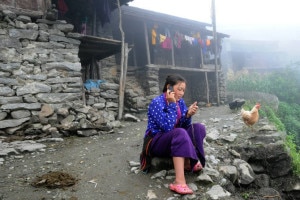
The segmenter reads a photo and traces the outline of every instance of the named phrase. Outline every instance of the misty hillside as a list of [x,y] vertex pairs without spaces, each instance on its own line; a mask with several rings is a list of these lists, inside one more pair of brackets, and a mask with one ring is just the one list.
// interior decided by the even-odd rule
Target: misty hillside
[[222,64],[224,69],[230,68],[236,71],[241,69],[246,68],[250,70],[258,70],[262,71],[269,70],[275,70],[279,68],[285,67],[291,64],[296,62],[300,62],[300,40],[279,40],[275,41],[271,40],[237,40],[227,39],[223,41],[222,50]]

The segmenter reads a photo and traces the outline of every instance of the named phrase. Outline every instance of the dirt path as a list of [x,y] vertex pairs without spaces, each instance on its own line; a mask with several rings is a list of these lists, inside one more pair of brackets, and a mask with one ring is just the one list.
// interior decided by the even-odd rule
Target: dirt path
[[[124,128],[117,130],[114,134],[110,134],[84,138],[75,137],[65,138],[65,142],[47,143],[46,151],[20,155],[16,157],[7,158],[5,163],[1,166],[0,183],[0,200],[21,200],[73,199],[87,200],[105,199],[109,200],[122,199],[146,199],[148,190],[153,190],[159,199],[166,199],[173,196],[173,193],[166,187],[171,180],[159,180],[151,179],[151,174],[146,175],[141,173],[137,174],[131,172],[128,161],[138,161],[138,156],[141,150],[142,139],[146,126],[146,121],[141,122],[123,122]],[[38,188],[31,186],[32,181],[37,177],[51,171],[59,171],[66,172],[75,177],[78,181],[75,185],[64,189],[60,188],[56,189]],[[220,107],[202,108],[194,118],[194,121],[201,121],[214,117],[220,117],[226,120],[237,115],[233,113],[225,105]],[[187,175],[187,180],[192,180],[196,177],[192,175]]]

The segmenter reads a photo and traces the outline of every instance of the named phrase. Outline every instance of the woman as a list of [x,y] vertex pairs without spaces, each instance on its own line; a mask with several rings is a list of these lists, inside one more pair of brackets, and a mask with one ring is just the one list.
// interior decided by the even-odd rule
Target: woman
[[[194,192],[187,186],[185,178],[184,171],[187,170],[194,172],[199,172],[205,165],[205,158],[204,154],[203,141],[206,135],[206,131],[204,125],[197,123],[192,124],[192,120],[191,118],[198,110],[197,102],[195,102],[187,108],[183,98],[186,87],[186,82],[184,78],[179,75],[169,75],[166,79],[162,94],[153,99],[149,105],[148,114],[148,124],[145,135],[143,151],[145,155],[151,155],[151,157],[172,157],[175,173],[175,181],[169,185],[169,189],[180,194],[191,194]],[[141,158],[141,162],[142,170],[145,166]],[[149,167],[149,159],[147,163]]]

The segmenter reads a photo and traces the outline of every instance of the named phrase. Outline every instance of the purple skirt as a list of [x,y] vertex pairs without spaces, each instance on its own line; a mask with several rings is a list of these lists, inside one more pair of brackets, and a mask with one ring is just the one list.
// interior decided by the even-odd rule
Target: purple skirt
[[199,123],[194,123],[186,129],[182,128],[175,128],[169,132],[163,133],[157,133],[154,137],[151,146],[151,157],[179,157],[190,158],[191,167],[193,168],[196,163],[200,161],[203,167],[205,166],[205,156],[204,152],[203,141],[206,135],[205,126]]

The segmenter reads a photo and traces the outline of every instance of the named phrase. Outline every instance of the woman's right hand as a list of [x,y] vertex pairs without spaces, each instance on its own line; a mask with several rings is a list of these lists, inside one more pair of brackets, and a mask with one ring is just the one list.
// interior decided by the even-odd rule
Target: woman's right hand
[[169,103],[174,102],[175,104],[176,101],[175,96],[175,92],[168,89],[166,93],[166,98]]

